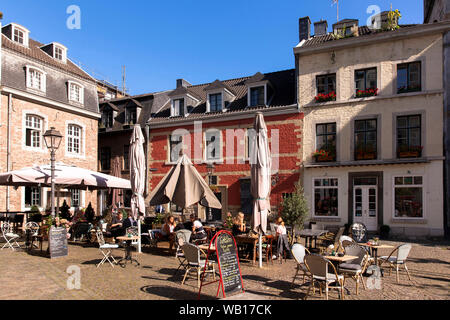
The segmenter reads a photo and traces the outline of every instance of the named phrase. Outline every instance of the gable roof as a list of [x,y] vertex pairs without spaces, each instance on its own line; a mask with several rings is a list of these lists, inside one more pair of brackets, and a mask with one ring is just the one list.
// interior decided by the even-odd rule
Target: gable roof
[[295,75],[295,69],[290,69],[281,71],[262,74],[258,78],[265,80],[270,81],[271,85],[271,91],[268,97],[268,106],[262,106],[247,107],[247,94],[248,90],[247,81],[255,77],[253,76],[220,81],[224,84],[223,85],[229,87],[235,95],[235,99],[226,107],[227,110],[223,112],[206,112],[206,106],[207,92],[206,88],[210,87],[215,82],[189,86],[186,88],[186,92],[194,94],[202,100],[192,110],[188,110],[188,115],[184,116],[174,117],[170,117],[170,103],[166,103],[164,107],[151,118],[148,122],[150,124],[155,124],[199,119],[200,118],[206,118],[217,117],[232,113],[247,112],[250,110],[256,110],[296,105],[296,97],[295,92],[296,88]]
[[94,81],[96,80],[78,66],[73,63],[68,57],[66,63],[61,62],[55,59],[40,48],[46,45],[41,43],[30,38],[28,48],[15,42],[10,39],[4,34],[2,32],[2,48],[8,49],[26,57],[36,60],[40,62],[59,69],[65,71],[89,81]]

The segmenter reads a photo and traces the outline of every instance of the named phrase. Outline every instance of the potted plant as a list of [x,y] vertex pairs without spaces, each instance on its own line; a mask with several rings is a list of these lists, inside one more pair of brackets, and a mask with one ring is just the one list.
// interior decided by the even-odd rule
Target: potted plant
[[[299,180],[295,185],[295,189],[291,196],[285,197],[282,202],[281,216],[287,225],[292,227],[292,232],[294,232],[294,228],[302,229],[305,221],[309,214],[309,211],[307,201],[304,195],[303,189],[301,185]],[[292,244],[293,244],[296,235],[292,234],[288,236],[291,240]]]
[[324,162],[335,161],[335,153],[333,150],[329,150],[321,149],[320,150],[316,150],[313,154],[314,159],[315,157],[315,162]]
[[422,155],[423,146],[415,146],[401,145],[399,148],[398,153],[398,157],[401,158],[410,158],[421,157]]
[[60,217],[63,219],[69,219],[70,217],[70,216],[69,212],[70,208],[67,203],[66,200],[64,200],[62,206],[59,208],[60,212]]
[[40,222],[42,221],[42,214],[40,212],[39,208],[35,205],[33,205],[30,210],[30,216],[29,214],[30,220],[30,221],[39,223]]
[[373,96],[377,96],[378,94],[378,88],[369,88],[371,89],[363,90],[357,90],[356,92],[356,96],[357,98],[361,98]]
[[381,239],[388,239],[390,230],[390,227],[387,225],[382,225],[380,228],[380,235]]
[[336,95],[335,91],[333,91],[327,94],[324,94],[320,93],[315,97],[315,101],[318,103],[326,102],[331,101],[335,101],[336,99]]
[[88,205],[88,206],[85,211],[84,215],[87,221],[87,222],[92,223],[94,220],[95,216],[95,212],[92,206],[91,201]]

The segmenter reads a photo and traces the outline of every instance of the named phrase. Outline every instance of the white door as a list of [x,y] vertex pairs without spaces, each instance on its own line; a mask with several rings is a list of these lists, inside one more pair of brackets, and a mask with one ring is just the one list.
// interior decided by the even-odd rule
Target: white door
[[366,226],[369,231],[377,231],[377,186],[354,186],[354,216],[353,218],[354,222],[358,222],[362,223]]

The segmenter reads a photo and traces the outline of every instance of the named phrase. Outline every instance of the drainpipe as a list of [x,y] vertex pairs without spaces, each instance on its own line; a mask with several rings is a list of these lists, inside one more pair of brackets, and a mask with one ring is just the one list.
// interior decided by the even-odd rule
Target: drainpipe
[[145,150],[146,150],[145,155],[146,166],[145,181],[145,188],[144,193],[145,197],[147,197],[149,193],[148,190],[149,189],[148,186],[149,182],[148,181],[148,176],[149,168],[147,168],[148,166],[148,162],[149,144],[149,132],[150,128],[148,124],[147,125],[146,123],[145,128],[146,147]]
[[[13,94],[9,93],[8,97],[8,101],[7,122],[7,172],[11,171],[11,120],[12,100],[12,95]],[[6,190],[6,211],[8,212],[10,208],[10,198],[9,185]]]

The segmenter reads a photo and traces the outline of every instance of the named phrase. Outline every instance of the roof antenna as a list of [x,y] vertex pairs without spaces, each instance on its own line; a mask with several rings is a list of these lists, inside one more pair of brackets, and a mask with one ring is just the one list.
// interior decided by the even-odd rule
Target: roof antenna
[[126,86],[126,66],[124,66],[126,65],[122,66],[122,92],[125,96]]
[[331,0],[333,1],[332,5],[336,4],[337,6],[337,22],[339,22],[339,0]]

